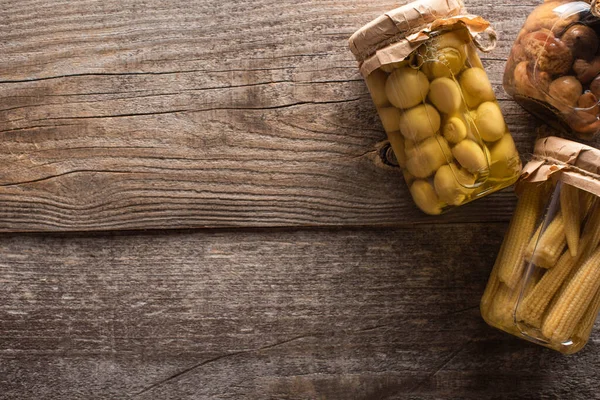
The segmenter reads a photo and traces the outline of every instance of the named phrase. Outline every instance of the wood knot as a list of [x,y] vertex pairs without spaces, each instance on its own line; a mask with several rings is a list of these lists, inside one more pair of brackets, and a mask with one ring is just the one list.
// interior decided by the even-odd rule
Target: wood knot
[[399,167],[398,161],[389,141],[385,140],[379,144],[379,150],[378,154],[383,164],[393,167]]

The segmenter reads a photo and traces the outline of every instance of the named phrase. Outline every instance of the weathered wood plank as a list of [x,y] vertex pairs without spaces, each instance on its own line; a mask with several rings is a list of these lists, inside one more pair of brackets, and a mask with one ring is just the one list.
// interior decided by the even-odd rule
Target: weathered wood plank
[[431,226],[383,230],[240,231],[90,236],[0,236],[0,392],[3,399],[43,398],[48,400],[111,398],[163,399],[402,399],[560,398],[587,399],[596,397],[600,366],[600,334],[596,332],[591,343],[579,354],[568,357],[514,338],[486,326],[477,312],[479,300],[506,227],[505,223]]
[[[5,0],[0,10],[0,152],[0,231],[92,230],[232,226],[375,225],[432,221],[414,208],[397,170],[381,166],[376,149],[384,134],[345,41],[353,31],[397,2],[385,1],[356,2],[332,0],[318,2],[257,0],[245,3],[214,1],[130,1],[82,0],[75,1]],[[504,60],[520,24],[533,6],[512,1],[501,4],[469,0],[470,10],[494,20],[502,36],[497,50],[484,60],[522,154],[531,150],[536,122],[505,96],[500,86]],[[507,221],[514,203],[509,191],[436,220],[441,221]]]

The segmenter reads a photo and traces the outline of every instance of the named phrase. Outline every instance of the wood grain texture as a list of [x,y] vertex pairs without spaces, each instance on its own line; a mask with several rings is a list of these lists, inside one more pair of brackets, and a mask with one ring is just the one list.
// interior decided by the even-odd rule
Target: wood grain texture
[[582,353],[567,357],[487,327],[479,315],[478,303],[507,224],[502,223],[472,224],[469,229],[459,225],[382,230],[242,231],[89,236],[0,236],[0,273],[3,289],[0,293],[0,399],[93,399],[122,398],[145,399],[412,399],[557,398],[586,399],[597,398],[600,363],[600,335],[597,331]]
[[[346,41],[356,28],[399,3],[391,1],[288,1],[256,0],[245,3],[210,0],[138,0],[118,1],[96,0],[3,0],[0,13],[0,231],[61,231],[232,226],[399,225],[433,220],[416,210],[397,170],[381,165],[376,146],[385,136]],[[497,4],[482,0],[470,0],[468,9],[493,20],[501,35],[497,50],[483,59],[521,154],[531,152],[537,122],[506,97],[500,83],[506,56],[522,21],[534,5],[513,1]],[[436,219],[442,222],[507,221],[515,203],[510,190]]]

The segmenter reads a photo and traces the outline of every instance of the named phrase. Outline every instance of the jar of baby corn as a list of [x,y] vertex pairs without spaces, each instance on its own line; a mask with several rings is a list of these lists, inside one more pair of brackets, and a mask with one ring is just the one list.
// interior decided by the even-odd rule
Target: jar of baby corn
[[359,66],[390,142],[416,205],[427,214],[439,214],[452,207],[461,205],[512,184],[518,179],[521,164],[515,145],[506,125],[492,87],[477,53],[477,38],[480,33],[489,31],[489,23],[480,17],[467,14],[461,0],[419,0],[388,12],[359,29],[350,39],[350,48],[359,62]]
[[578,351],[586,344],[600,308],[600,150],[555,136],[537,140],[533,159],[525,167],[517,188],[519,200],[481,302],[481,314],[488,324],[517,336],[568,354]]

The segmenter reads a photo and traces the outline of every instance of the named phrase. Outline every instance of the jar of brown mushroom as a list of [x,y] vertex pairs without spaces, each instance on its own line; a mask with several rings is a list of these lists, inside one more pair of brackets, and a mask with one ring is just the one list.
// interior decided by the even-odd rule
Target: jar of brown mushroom
[[515,41],[506,66],[504,77],[504,88],[519,103],[529,111],[569,133],[573,133],[580,139],[591,139],[600,132],[600,21],[595,2],[557,0],[544,2],[530,14]]
[[481,314],[488,324],[517,336],[567,354],[579,351],[587,343],[600,307],[600,150],[556,137],[537,140],[533,160],[526,165],[517,187],[519,200],[481,302]]
[[467,14],[461,0],[419,0],[384,14],[357,31],[350,39],[350,47],[359,62],[359,66],[412,196],[415,203],[425,213],[435,215],[513,184],[519,176],[521,165],[514,141],[507,127],[493,89],[477,53],[474,38],[489,27],[489,23],[480,17]]

